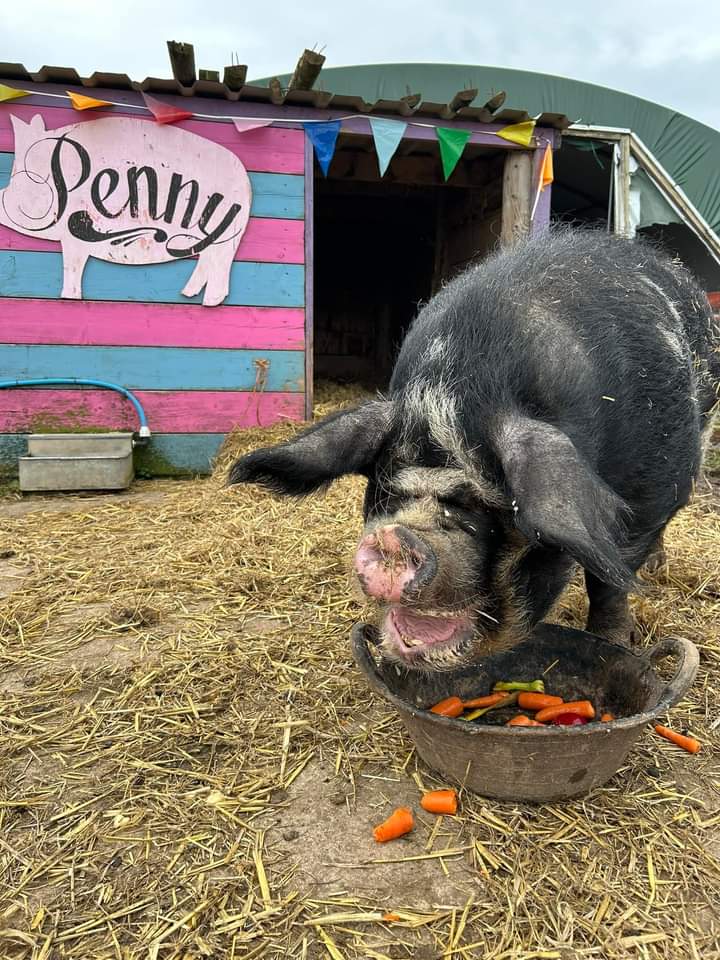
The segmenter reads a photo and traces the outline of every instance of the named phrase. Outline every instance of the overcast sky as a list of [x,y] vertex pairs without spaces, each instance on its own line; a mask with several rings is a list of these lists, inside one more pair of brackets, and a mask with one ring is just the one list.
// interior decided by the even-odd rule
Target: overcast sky
[[416,0],[364,0],[354,4],[319,0],[276,0],[255,5],[234,0],[119,0],[23,0],[0,11],[0,60],[24,63],[32,72],[44,64],[75,67],[83,76],[98,70],[126,72],[134,79],[171,75],[164,41],[171,39],[195,43],[197,67],[222,70],[234,51],[249,68],[249,78],[290,72],[304,46],[325,45],[326,66],[406,61],[471,63],[539,70],[601,84],[654,100],[720,129],[720,4],[713,0],[576,0],[564,4],[553,0],[502,0],[491,3],[474,0]]

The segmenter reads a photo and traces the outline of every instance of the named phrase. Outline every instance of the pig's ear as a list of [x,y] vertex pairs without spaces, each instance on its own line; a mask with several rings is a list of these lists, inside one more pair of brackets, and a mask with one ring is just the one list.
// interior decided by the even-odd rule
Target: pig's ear
[[368,475],[380,449],[389,434],[392,408],[390,401],[379,401],[365,404],[357,408],[331,415],[288,442],[272,447],[259,449],[239,459],[230,469],[228,484],[258,483],[275,492],[292,496],[303,496],[328,485],[339,476],[352,473]]
[[517,526],[529,540],[564,549],[587,570],[603,581],[621,587],[631,586],[634,576],[623,559],[621,547],[625,525],[630,513],[628,505],[608,487],[587,462],[565,433],[545,422],[517,415],[504,419],[498,432],[496,446],[510,492]]

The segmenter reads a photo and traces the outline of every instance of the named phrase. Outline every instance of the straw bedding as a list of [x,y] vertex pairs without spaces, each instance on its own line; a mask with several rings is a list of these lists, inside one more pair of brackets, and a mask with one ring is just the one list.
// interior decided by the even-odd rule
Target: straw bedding
[[[705,743],[701,754],[689,757],[647,731],[617,778],[582,801],[534,807],[464,796],[458,818],[434,818],[418,810],[418,788],[440,785],[417,761],[396,718],[369,694],[349,655],[348,632],[363,610],[348,587],[347,564],[360,529],[361,480],[345,478],[324,498],[282,503],[251,489],[224,489],[225,467],[240,451],[289,436],[297,427],[282,425],[228,437],[213,478],[186,482],[136,483],[131,495],[30,499],[7,493],[0,511],[0,958],[31,960],[133,958],[481,958],[508,960],[596,958],[720,958],[720,765],[716,753],[720,712],[720,530],[716,493],[707,482],[667,536],[669,562],[634,603],[644,642],[675,633],[699,645],[703,664],[693,691],[670,718],[675,729],[689,729]],[[371,826],[402,802],[421,813],[410,837],[381,847],[372,842]],[[583,598],[575,583],[555,614],[561,622],[582,625]],[[353,399],[353,389],[325,389],[318,413]]]

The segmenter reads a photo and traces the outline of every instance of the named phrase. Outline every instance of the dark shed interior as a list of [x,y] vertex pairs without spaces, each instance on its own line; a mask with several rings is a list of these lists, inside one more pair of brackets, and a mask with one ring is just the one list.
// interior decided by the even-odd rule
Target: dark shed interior
[[381,180],[371,137],[341,133],[327,178],[316,168],[314,215],[314,377],[358,381],[372,387],[386,387],[401,341],[419,306],[450,276],[490,250],[500,238],[503,166],[506,150],[469,144],[448,182],[444,182],[437,142],[404,138]]

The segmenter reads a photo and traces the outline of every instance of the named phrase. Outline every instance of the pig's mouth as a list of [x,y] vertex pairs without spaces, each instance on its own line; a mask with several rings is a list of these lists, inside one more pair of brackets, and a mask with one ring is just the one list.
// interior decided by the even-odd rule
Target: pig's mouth
[[436,669],[452,669],[462,660],[472,644],[475,633],[475,626],[470,611],[452,612],[433,611],[425,612],[399,605],[394,605],[389,608],[381,626],[382,646],[387,655],[402,662],[409,667]]

